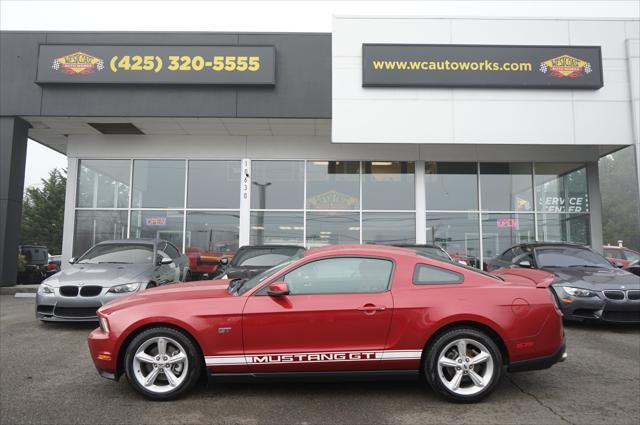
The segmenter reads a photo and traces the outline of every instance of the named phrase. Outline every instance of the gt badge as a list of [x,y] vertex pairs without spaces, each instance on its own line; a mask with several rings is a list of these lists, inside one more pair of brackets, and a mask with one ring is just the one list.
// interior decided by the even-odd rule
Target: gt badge
[[230,333],[232,328],[230,327],[219,327],[218,329],[218,333],[221,334],[225,334]]

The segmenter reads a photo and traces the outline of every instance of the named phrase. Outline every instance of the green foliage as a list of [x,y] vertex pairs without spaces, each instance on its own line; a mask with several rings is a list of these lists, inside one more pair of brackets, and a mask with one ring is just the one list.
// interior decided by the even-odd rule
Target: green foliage
[[18,273],[23,273],[25,270],[26,261],[26,257],[23,255],[18,254]]
[[631,146],[603,158],[599,162],[600,180],[603,208],[603,241],[616,246],[618,240],[623,240],[623,245],[636,250],[640,250],[640,203],[638,199],[638,187],[635,160],[634,146]]
[[62,244],[65,199],[66,177],[66,170],[53,169],[47,179],[42,179],[42,187],[30,187],[26,189],[23,202],[21,233],[21,244],[25,245],[30,244],[47,246],[50,254],[61,254]]

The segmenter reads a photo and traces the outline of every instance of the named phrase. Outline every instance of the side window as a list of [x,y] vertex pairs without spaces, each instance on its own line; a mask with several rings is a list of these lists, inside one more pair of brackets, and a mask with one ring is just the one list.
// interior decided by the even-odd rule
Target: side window
[[625,253],[626,259],[632,262],[640,259],[640,254],[630,251],[625,251]]
[[620,259],[624,259],[624,256],[622,251],[620,250],[608,249],[610,250],[604,250],[604,253],[605,257],[610,258]]
[[173,245],[169,243],[167,243],[164,249],[165,253],[169,255],[172,259],[175,259],[179,257],[180,255],[179,251]]
[[394,263],[388,260],[369,258],[331,258],[311,262],[296,269],[287,274],[283,280],[289,285],[289,290],[291,295],[312,294],[364,293],[382,292],[388,289]]
[[509,249],[503,253],[500,257],[501,260],[509,262],[514,258],[514,251],[513,249]]
[[415,269],[413,279],[413,283],[417,285],[427,285],[450,284],[461,283],[465,280],[462,274],[438,267],[431,266],[422,264],[418,264]]
[[157,245],[157,256],[163,258],[170,258],[168,254],[165,251],[167,244],[163,242],[162,242]]

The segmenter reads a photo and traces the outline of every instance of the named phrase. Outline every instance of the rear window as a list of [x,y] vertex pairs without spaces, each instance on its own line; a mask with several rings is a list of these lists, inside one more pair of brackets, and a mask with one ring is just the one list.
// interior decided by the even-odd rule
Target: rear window
[[413,283],[417,285],[429,285],[452,284],[462,283],[464,281],[464,277],[462,274],[438,267],[422,264],[418,264],[415,269],[413,279]]
[[231,266],[270,266],[275,265],[290,258],[296,257],[300,257],[304,250],[302,248],[294,247],[271,247],[269,248],[252,248],[244,250],[240,249],[233,258],[231,262]]

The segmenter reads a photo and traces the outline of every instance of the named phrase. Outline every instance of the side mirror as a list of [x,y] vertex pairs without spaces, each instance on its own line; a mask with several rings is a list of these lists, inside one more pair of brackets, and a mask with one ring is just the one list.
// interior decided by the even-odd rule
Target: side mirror
[[530,261],[528,260],[522,260],[516,263],[520,267],[527,268],[531,268],[532,266]]
[[162,257],[158,262],[159,265],[167,265],[172,263],[174,261],[169,257]]
[[278,297],[285,296],[289,294],[289,290],[288,286],[285,282],[281,281],[279,281],[269,285],[267,293],[270,296],[274,297]]
[[229,261],[229,258],[227,257],[223,257],[221,258],[220,258],[219,262],[220,264],[225,266],[228,265]]
[[76,257],[73,257],[68,260],[69,264],[73,264],[76,263],[77,259]]

